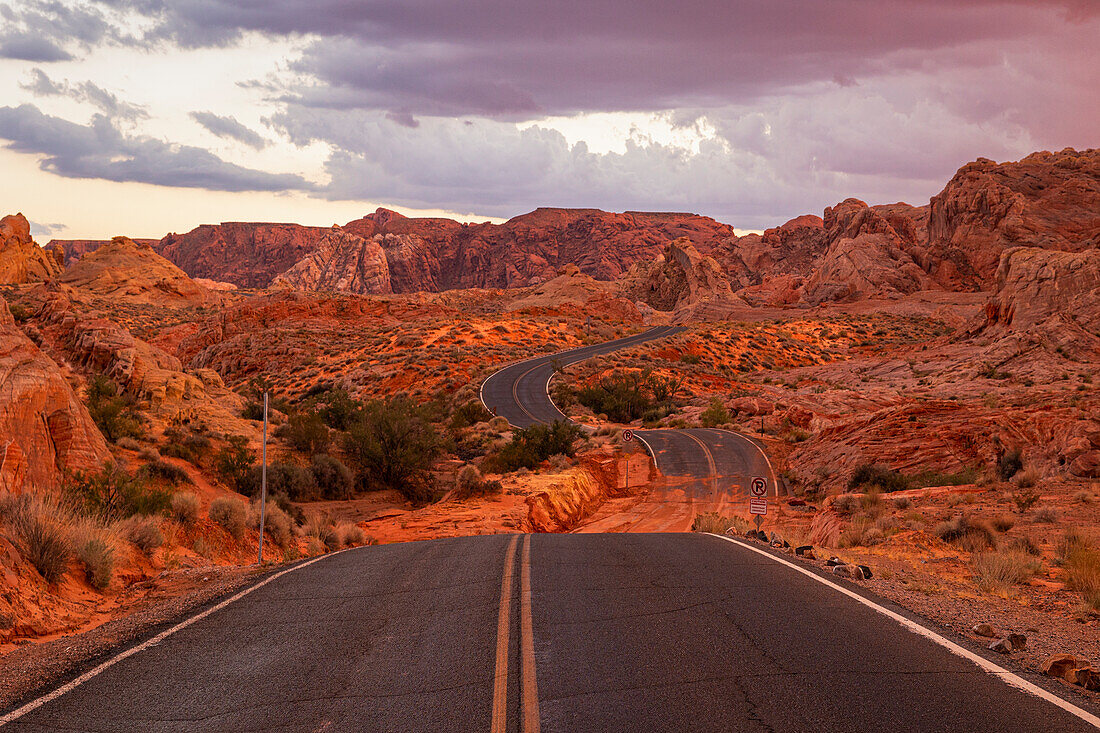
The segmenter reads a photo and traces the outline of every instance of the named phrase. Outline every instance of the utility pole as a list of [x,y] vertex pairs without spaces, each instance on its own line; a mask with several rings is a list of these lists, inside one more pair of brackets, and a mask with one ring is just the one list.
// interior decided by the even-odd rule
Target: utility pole
[[264,390],[263,428],[261,492],[260,505],[259,540],[258,564],[263,564],[263,547],[266,501],[267,442],[268,416],[268,391]]

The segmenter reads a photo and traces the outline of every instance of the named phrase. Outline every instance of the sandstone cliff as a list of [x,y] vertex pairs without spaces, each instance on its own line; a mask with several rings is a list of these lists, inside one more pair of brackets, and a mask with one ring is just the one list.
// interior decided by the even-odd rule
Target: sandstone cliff
[[733,294],[732,287],[722,267],[711,257],[702,255],[687,238],[679,238],[667,246],[661,256],[652,262],[636,265],[624,280],[624,289],[633,297],[660,311],[669,311],[694,306],[705,301],[732,300]]
[[0,284],[17,284],[47,281],[57,276],[62,269],[59,258],[41,248],[33,241],[28,220],[21,213],[2,217],[0,221]]
[[54,361],[47,356],[17,327],[4,300],[0,298],[0,394],[4,395],[0,403],[0,489],[18,493],[27,488],[53,490],[58,488],[66,471],[94,468],[110,458],[109,448],[84,406]]
[[170,305],[209,305],[221,302],[221,296],[195,282],[176,266],[155,252],[151,246],[138,243],[126,237],[115,237],[112,241],[85,254],[60,276],[59,282],[76,288],[80,294],[134,303]]
[[312,291],[337,291],[361,294],[391,293],[390,271],[385,254],[379,242],[380,236],[365,239],[337,228],[334,228],[321,238],[315,251],[273,280],[272,287]]

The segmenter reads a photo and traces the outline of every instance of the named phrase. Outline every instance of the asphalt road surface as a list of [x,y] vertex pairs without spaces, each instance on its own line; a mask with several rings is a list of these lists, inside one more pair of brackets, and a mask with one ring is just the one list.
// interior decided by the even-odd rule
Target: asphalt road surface
[[[635,435],[649,448],[659,472],[664,476],[683,479],[679,484],[688,501],[713,499],[721,495],[733,493],[744,495],[751,477],[760,476],[768,480],[770,495],[775,496],[778,489],[773,471],[763,450],[748,438],[729,431],[713,429],[696,429],[680,430],[662,429],[635,431]],[[497,415],[505,417],[513,425],[521,427],[567,419],[550,398],[547,387],[556,365],[563,366],[628,347],[680,333],[685,328],[663,326],[626,338],[530,359],[510,365],[491,375],[481,386],[482,402]]]
[[574,731],[966,731],[1093,731],[1091,714],[1046,691],[1004,672],[1006,681],[865,603],[765,553],[714,536],[694,534],[496,535],[360,548],[335,554],[288,573],[152,645],[147,646],[31,710],[0,716],[11,731]]

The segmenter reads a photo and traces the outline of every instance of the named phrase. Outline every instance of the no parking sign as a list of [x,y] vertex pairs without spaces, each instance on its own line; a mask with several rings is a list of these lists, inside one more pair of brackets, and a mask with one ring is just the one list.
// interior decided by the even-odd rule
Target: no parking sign
[[752,497],[759,498],[765,497],[767,493],[767,480],[763,477],[753,477],[750,483],[749,492]]

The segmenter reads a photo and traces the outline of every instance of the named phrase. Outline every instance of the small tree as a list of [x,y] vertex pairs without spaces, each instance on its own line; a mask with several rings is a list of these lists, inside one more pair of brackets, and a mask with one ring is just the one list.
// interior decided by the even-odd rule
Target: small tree
[[171,493],[167,491],[148,487],[144,481],[127,473],[116,464],[110,463],[97,473],[76,472],[68,477],[64,489],[66,494],[72,497],[84,514],[97,518],[105,524],[136,514],[152,515],[166,512],[170,505]]
[[322,497],[329,500],[345,500],[351,498],[354,485],[354,477],[352,472],[344,463],[333,457],[325,454],[318,454],[313,456],[311,467],[314,480]]
[[537,424],[514,432],[511,441],[490,461],[490,465],[502,471],[511,471],[521,468],[533,468],[551,456],[561,454],[571,457],[576,454],[572,444],[583,434],[580,428],[572,423],[558,421],[550,425]]
[[713,427],[717,425],[728,423],[731,419],[727,408],[719,398],[716,397],[711,399],[710,403],[707,409],[700,414],[700,421],[703,426],[708,427]]
[[330,440],[329,430],[321,416],[316,412],[309,411],[295,413],[290,416],[287,422],[276,431],[276,435],[286,440],[290,446],[297,450],[311,455],[324,452],[327,448]]
[[384,401],[373,401],[366,405],[360,419],[350,427],[343,440],[344,451],[358,470],[359,485],[396,489],[412,501],[427,501],[431,495],[431,478],[429,470],[441,451],[441,439],[433,426],[420,409],[403,394]]

